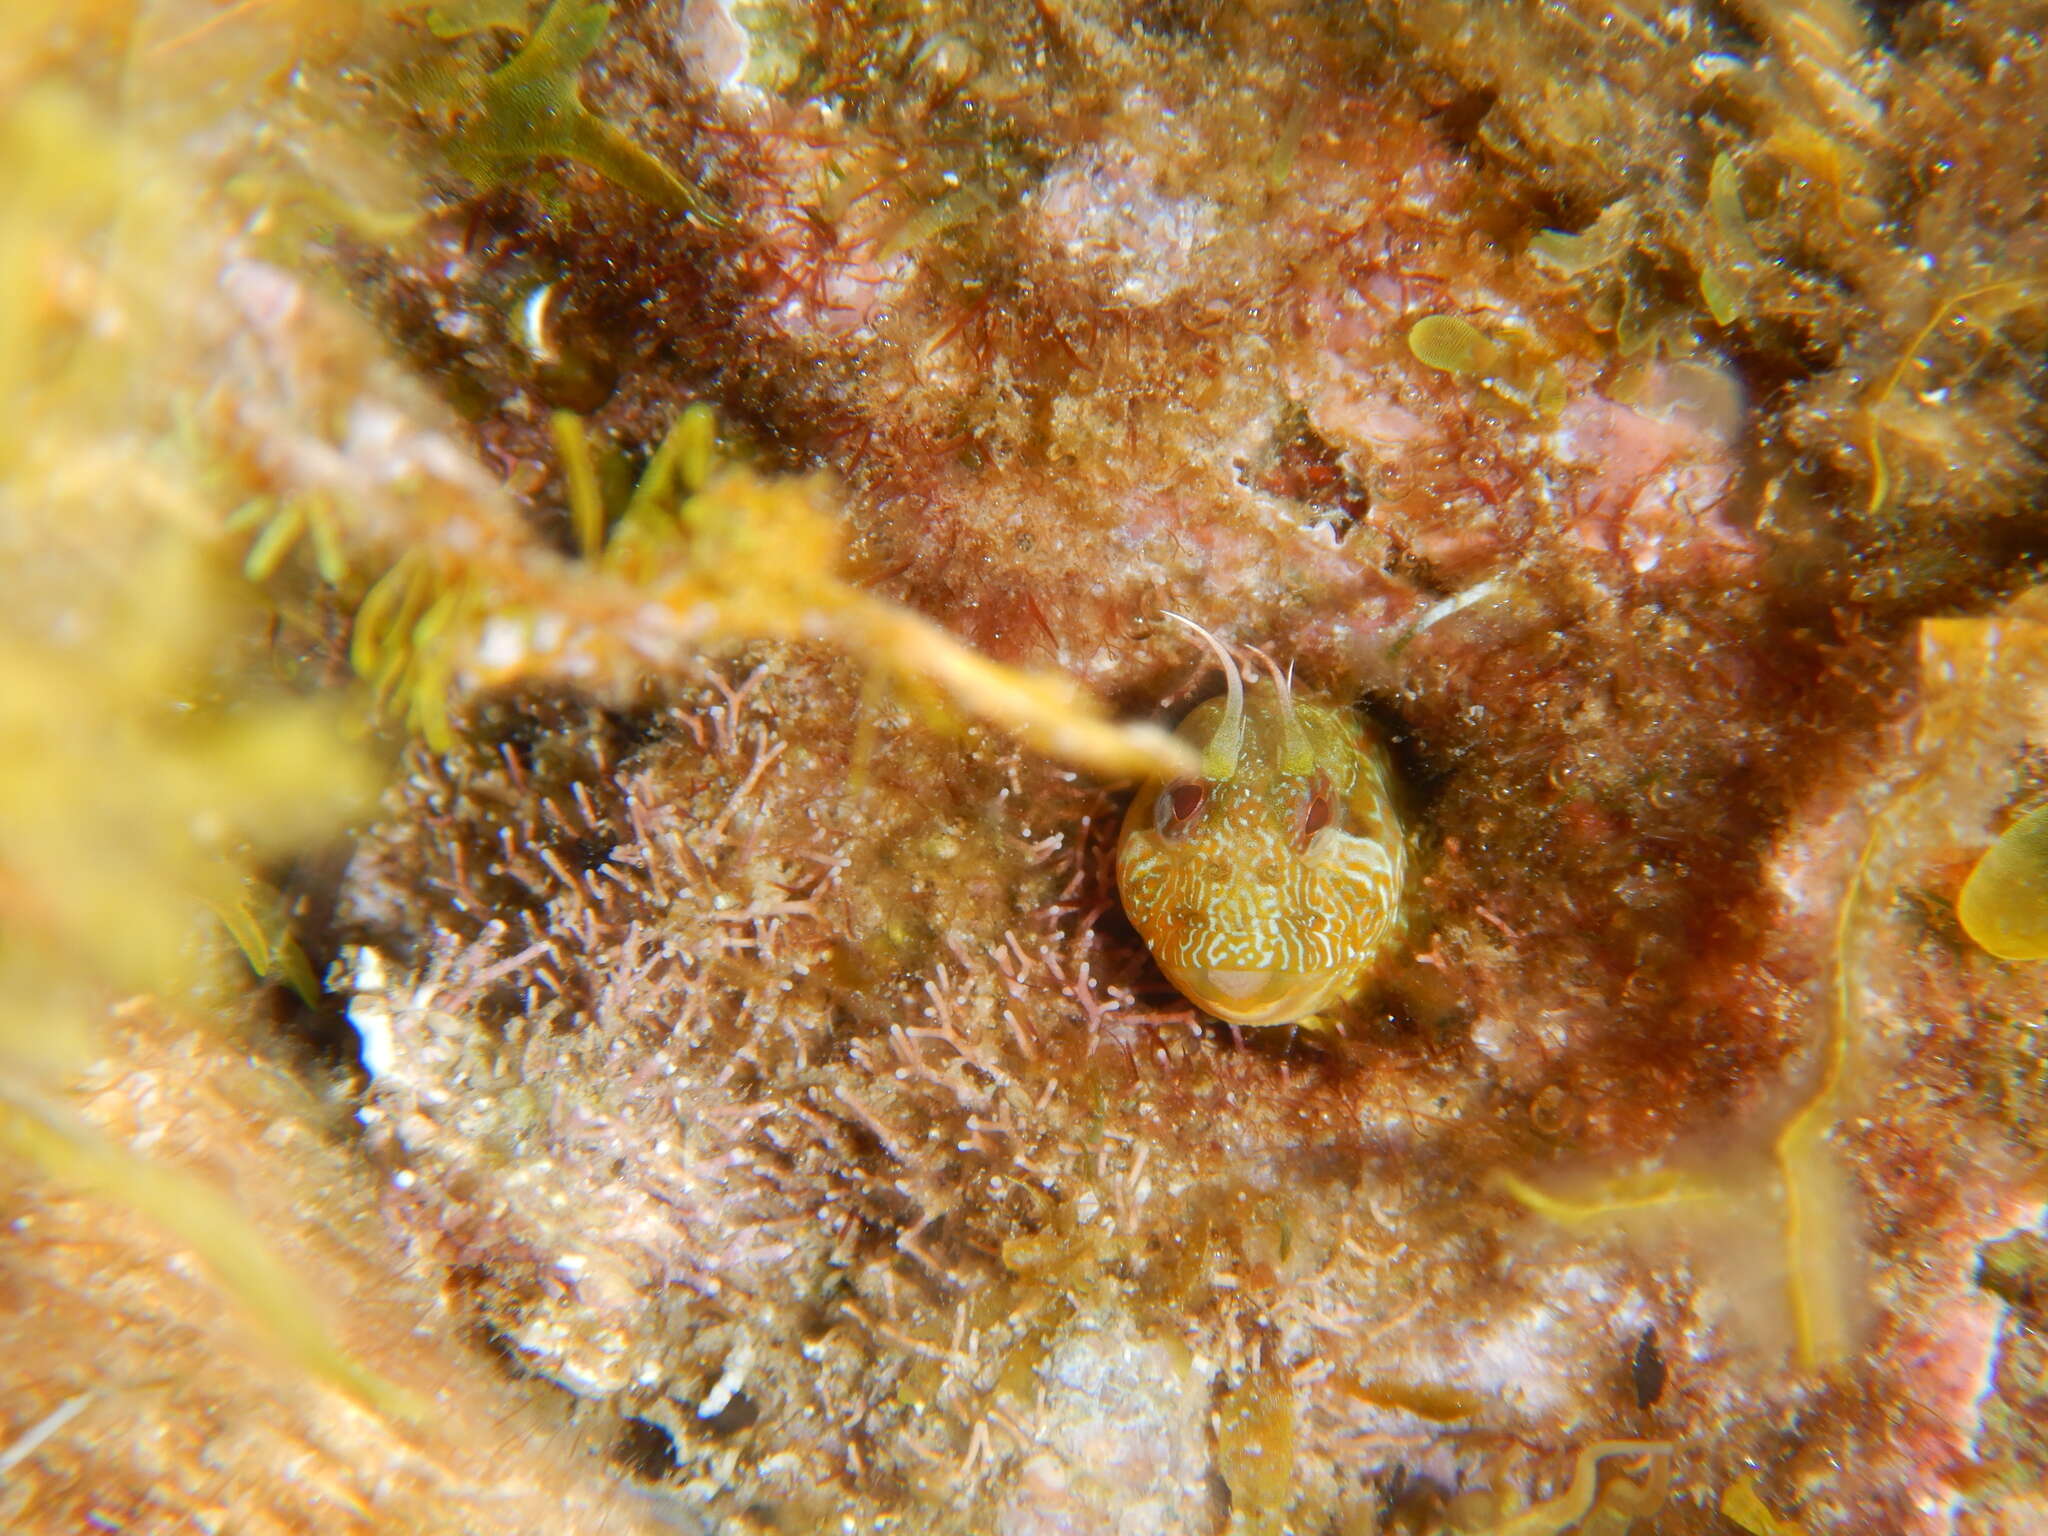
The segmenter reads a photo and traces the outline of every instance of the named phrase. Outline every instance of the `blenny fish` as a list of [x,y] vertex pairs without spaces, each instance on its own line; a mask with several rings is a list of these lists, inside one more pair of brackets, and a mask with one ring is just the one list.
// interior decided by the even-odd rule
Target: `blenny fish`
[[1202,752],[1201,777],[1146,783],[1134,799],[1123,822],[1116,866],[1122,904],[1165,975],[1189,1000],[1217,1018],[1240,1025],[1319,1024],[1318,1011],[1353,996],[1397,938],[1408,863],[1408,841],[1396,809],[1391,768],[1383,746],[1354,709],[1295,699],[1289,680],[1265,657],[1272,680],[1247,688],[1231,654],[1206,630],[1180,619],[1202,636],[1222,661],[1228,692],[1193,709],[1176,733]]

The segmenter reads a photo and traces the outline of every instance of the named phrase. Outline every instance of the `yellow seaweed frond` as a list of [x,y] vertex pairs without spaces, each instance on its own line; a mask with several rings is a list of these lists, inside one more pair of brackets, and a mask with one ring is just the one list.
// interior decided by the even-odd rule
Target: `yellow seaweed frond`
[[1284,1529],[1294,1484],[1297,1446],[1296,1410],[1292,1385],[1283,1372],[1266,1369],[1254,1372],[1224,1395],[1215,1412],[1216,1469],[1231,1493],[1230,1536],[1270,1536]]
[[531,6],[528,0],[448,0],[448,3],[435,4],[426,8],[426,25],[435,37],[445,40],[454,40],[487,30],[500,29],[524,34],[528,29]]
[[604,547],[606,518],[597,470],[580,417],[566,410],[553,412],[551,425],[567,486],[572,525],[579,553],[585,560],[595,560]]
[[[366,800],[374,778],[364,757],[338,740],[339,713],[326,702],[287,699],[206,709],[177,709],[159,672],[160,655],[124,655],[122,638],[81,657],[62,656],[0,632],[0,664],[7,678],[0,731],[14,748],[0,758],[0,870],[24,887],[21,934],[40,933],[35,949],[90,970],[118,989],[179,991],[198,980],[190,940],[192,921],[250,859],[294,846]],[[156,568],[167,583],[158,607],[144,606],[133,621],[164,620],[195,593],[169,584],[190,578],[168,563]],[[176,653],[168,628],[154,638]],[[149,637],[138,631],[132,643],[147,648]]]
[[1504,357],[1504,349],[1477,327],[1460,317],[1449,315],[1432,315],[1417,321],[1407,332],[1407,343],[1414,356],[1430,368],[1460,376],[1487,376],[1497,369]]
[[978,186],[963,186],[946,193],[914,212],[889,234],[880,247],[877,259],[884,262],[919,249],[976,218],[995,211],[997,202],[988,192]]
[[1545,229],[1532,238],[1527,249],[1530,254],[1566,276],[1578,276],[1615,262],[1635,246],[1637,235],[1637,210],[1633,199],[1622,198],[1607,206],[1587,228],[1575,234],[1555,229]]
[[1697,1178],[1670,1170],[1656,1170],[1613,1177],[1589,1185],[1583,1194],[1567,1196],[1546,1192],[1510,1170],[1496,1169],[1489,1176],[1489,1182],[1537,1214],[1564,1225],[1576,1226],[1638,1211],[1678,1205],[1722,1202],[1730,1198],[1728,1192]]
[[1975,943],[2000,959],[2030,961],[2048,958],[2048,807],[2038,807],[2013,823],[1976,862],[1957,899],[1956,910],[1961,926]]
[[303,539],[311,545],[315,568],[323,583],[336,587],[347,579],[349,568],[338,519],[330,499],[316,492],[278,504],[266,497],[255,498],[229,517],[225,531],[237,533],[254,529],[244,558],[243,573],[251,582],[262,583],[272,578]]
[[[1658,1440],[1605,1440],[1586,1445],[1577,1453],[1571,1483],[1558,1495],[1508,1514],[1454,1519],[1449,1528],[1459,1536],[1572,1536],[1623,1536],[1637,1519],[1660,1508],[1669,1492],[1673,1442]],[[1617,1460],[1635,1463],[1629,1472],[1614,1472],[1602,1480],[1603,1465]]]
[[1262,167],[1264,184],[1269,195],[1276,195],[1283,190],[1293,170],[1309,115],[1312,97],[1304,91],[1290,107]]
[[921,616],[870,597],[852,617],[851,631],[871,654],[910,676],[927,678],[945,689],[960,705],[1040,752],[1108,777],[1189,776],[1199,771],[1199,758],[1170,733],[1141,722],[1114,722],[1089,694],[1061,674],[1013,667],[981,656]]
[[1413,323],[1406,336],[1410,352],[1427,367],[1459,377],[1471,377],[1495,394],[1535,417],[1554,417],[1565,403],[1562,385],[1554,371],[1519,348],[1490,335],[1463,318],[1450,315],[1431,315]]
[[281,905],[276,891],[251,878],[238,898],[213,902],[214,909],[257,977],[278,980],[289,986],[310,1007],[317,1002],[321,987]]
[[683,500],[702,490],[709,480],[716,461],[717,429],[715,415],[708,406],[697,402],[680,413],[645,468],[610,533],[603,554],[604,569],[635,583],[651,579],[678,555],[685,532],[680,516]]
[[1705,267],[1700,270],[1698,285],[1701,298],[1717,325],[1727,326],[1740,314],[1740,301],[1734,286],[1714,267]]
[[1888,845],[1892,826],[1914,798],[1913,785],[1893,795],[1873,820],[1837,913],[1833,942],[1831,1003],[1818,1076],[1809,1095],[1779,1131],[1772,1148],[1783,1182],[1783,1229],[1788,1261],[1788,1284],[1800,1362],[1811,1370],[1839,1362],[1849,1354],[1849,1326],[1846,1287],[1837,1267],[1842,1250],[1840,1181],[1823,1142],[1835,1119],[1837,1098],[1846,1073],[1857,1015],[1855,943],[1872,886],[1872,870],[1879,853]]
[[1737,167],[1731,155],[1723,150],[1716,155],[1710,167],[1707,196],[1708,212],[1732,259],[1739,266],[1754,264],[1760,258],[1741,197]]
[[0,1080],[0,1147],[80,1190],[125,1205],[165,1228],[194,1251],[277,1349],[310,1375],[334,1383],[365,1407],[390,1417],[418,1421],[426,1406],[342,1350],[309,1300],[303,1280],[278,1260],[236,1205],[217,1187],[195,1176],[134,1155],[73,1116]]
[[621,523],[654,516],[679,491],[684,495],[694,495],[708,485],[717,455],[717,417],[710,406],[699,401],[681,411],[636,485]]
[[600,44],[613,12],[600,0],[555,0],[518,53],[480,82],[469,114],[449,146],[456,166],[484,181],[506,180],[510,172],[539,158],[558,157],[581,163],[664,211],[695,217],[714,227],[729,227],[731,220],[706,194],[683,179],[613,123],[592,113],[580,99],[579,78],[582,66]]
[[1843,227],[1864,228],[1877,217],[1875,206],[1867,196],[1859,196],[1856,190],[1870,180],[1869,157],[1838,134],[1825,132],[1796,118],[1788,117],[1778,122],[1762,145],[1763,152],[1826,191],[1829,210]]
[[1330,1379],[1336,1389],[1352,1399],[1375,1407],[1388,1408],[1436,1423],[1453,1423],[1477,1417],[1486,1405],[1486,1400],[1473,1392],[1443,1384],[1376,1376],[1362,1379],[1349,1372],[1339,1372]]
[[1556,229],[1544,229],[1531,239],[1527,248],[1530,253],[1566,275],[1575,275],[1596,265],[1606,254],[1587,233],[1578,234]]
[[0,1155],[42,1177],[126,1204],[194,1249],[251,1320],[309,1373],[388,1413],[411,1406],[342,1349],[254,1224],[221,1189],[132,1153],[67,1108],[63,1089],[105,1043],[99,1027],[119,998],[146,997],[146,1029],[181,1032],[237,1017],[213,924],[225,926],[257,970],[313,992],[311,968],[253,870],[321,843],[367,804],[384,776],[360,739],[361,699],[348,689],[302,694],[256,581],[283,577],[298,556],[327,584],[463,517],[469,546],[492,547],[484,516],[453,506],[455,482],[491,494],[481,472],[439,473],[453,458],[410,415],[411,396],[365,324],[300,283],[253,219],[228,177],[267,160],[255,137],[292,137],[273,114],[305,46],[354,33],[359,11],[307,1],[117,8],[90,1],[63,9],[67,35],[95,69],[124,51],[135,66],[120,84],[12,71],[40,48],[18,8],[0,8],[0,197],[0,397],[10,402],[0,440],[9,557],[0,571],[0,1053]]
[[1872,483],[1865,511],[1873,515],[1881,510],[1890,496],[1892,477],[1882,448],[1880,414],[1935,332],[1952,317],[1980,309],[1987,322],[2015,310],[2048,302],[2048,277],[2036,276],[1977,286],[1943,299],[1914,333],[1861,412],[1865,445],[1871,468]]
[[[385,696],[445,696],[444,684],[461,672],[483,687],[562,669],[584,677],[631,657],[633,671],[688,669],[709,651],[758,640],[823,640],[881,668],[914,695],[928,689],[1034,749],[1107,777],[1183,776],[1199,770],[1194,750],[1155,725],[1117,722],[1084,690],[1062,674],[1017,668],[981,656],[928,619],[850,584],[839,572],[842,539],[822,482],[812,479],[766,480],[739,466],[714,467],[716,425],[708,409],[693,407],[678,418],[615,526],[601,559],[568,569],[531,551],[511,563],[467,559],[462,613],[426,635],[430,595],[442,586],[418,552],[399,562],[365,600],[357,618],[356,666]],[[565,458],[586,453],[573,429],[564,435]],[[427,640],[438,672],[414,671]],[[594,501],[579,516],[596,522],[604,512]]]
[[1780,1129],[1772,1149],[1783,1187],[1783,1237],[1788,1259],[1788,1287],[1800,1361],[1810,1369],[1835,1364],[1850,1356],[1850,1285],[1840,1263],[1846,1244],[1847,1180],[1826,1146],[1855,1049],[1864,977],[1860,954],[1878,912],[1896,891],[1896,876],[1885,866],[1910,833],[1952,796],[1955,764],[1984,761],[1987,713],[2003,732],[2018,691],[2035,687],[2048,650],[2048,630],[2038,592],[2023,594],[1995,618],[1925,619],[1920,626],[1921,674],[1924,696],[1914,747],[1927,768],[1893,792],[1871,821],[1837,912],[1831,948],[1831,975],[1827,1029],[1814,1086]]
[[763,482],[738,472],[685,503],[684,514],[702,575],[672,591],[669,602],[688,611],[706,596],[701,582],[722,591],[712,612],[727,633],[831,638],[905,679],[934,684],[963,708],[1042,752],[1110,777],[1191,774],[1197,770],[1193,750],[1156,726],[1112,722],[1098,703],[1064,675],[1016,668],[983,657],[922,616],[849,585],[836,572],[840,543],[837,525],[815,505],[820,491],[808,482]]
[[1726,1488],[1718,1504],[1720,1514],[1752,1536],[1806,1536],[1805,1528],[1798,1523],[1778,1517],[1766,1505],[1757,1491],[1754,1477],[1746,1476]]
[[425,553],[416,550],[399,559],[368,592],[357,609],[351,640],[350,661],[357,674],[370,684],[379,709],[398,716],[437,752],[449,751],[455,743],[449,716],[449,696],[458,668],[471,643],[482,604],[476,582],[458,568],[450,575]]

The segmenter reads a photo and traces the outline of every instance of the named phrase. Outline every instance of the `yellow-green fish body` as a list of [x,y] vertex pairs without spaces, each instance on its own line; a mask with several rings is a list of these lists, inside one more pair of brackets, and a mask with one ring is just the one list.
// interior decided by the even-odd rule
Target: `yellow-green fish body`
[[1355,710],[1293,700],[1284,681],[1242,689],[1232,666],[1230,696],[1209,700],[1190,713],[1177,733],[1205,752],[1202,778],[1145,784],[1126,813],[1117,855],[1122,905],[1170,982],[1206,1012],[1243,1026],[1309,1022],[1318,1011],[1353,995],[1397,938],[1409,854],[1386,754]]

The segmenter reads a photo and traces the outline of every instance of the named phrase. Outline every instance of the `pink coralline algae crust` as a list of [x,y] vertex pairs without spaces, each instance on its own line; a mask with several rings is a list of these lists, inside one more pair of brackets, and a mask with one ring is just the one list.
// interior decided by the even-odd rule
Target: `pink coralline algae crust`
[[[1989,967],[1940,916],[1982,815],[1888,831],[1849,1018],[1834,1012],[1838,911],[1893,800],[1919,773],[1908,626],[1812,579],[1759,514],[1764,403],[1703,315],[1690,351],[1622,358],[1576,287],[1523,252],[1556,217],[1389,81],[1367,91],[1324,38],[1291,55],[1232,32],[1242,90],[1221,93],[1203,48],[1140,27],[1113,48],[1077,22],[991,88],[801,107],[709,66],[718,188],[739,233],[651,235],[621,193],[587,189],[602,217],[536,229],[501,205],[470,256],[441,274],[365,261],[369,291],[399,313],[518,255],[561,283],[565,315],[616,316],[621,381],[592,428],[644,447],[685,396],[719,401],[736,451],[839,476],[861,577],[1000,658],[1057,665],[1136,711],[1171,713],[1208,691],[1168,609],[1294,664],[1299,687],[1366,707],[1394,738],[1421,826],[1406,951],[1319,1043],[1208,1026],[1166,988],[1117,914],[1108,866],[1119,793],[1031,761],[804,648],[766,648],[711,681],[624,698],[509,697],[476,705],[457,754],[418,768],[355,860],[346,909],[357,1022],[376,1057],[364,1113],[401,1222],[518,1362],[672,1433],[677,1504],[787,1529],[1061,1532],[1445,1529],[1457,1495],[1555,1496],[1596,1441],[1671,1441],[1674,1483],[1656,1531],[1707,1536],[1739,1477],[1812,1533],[1979,1536],[1957,1513],[2006,1309],[1976,1285],[1979,1246],[2039,1220],[2038,1170],[1991,1082],[2007,1037],[1971,999],[1995,985],[2000,1021],[2048,1007],[2048,981]],[[1838,1028],[1851,1062],[1823,1145],[1840,1184],[1828,1280],[1849,1319],[1840,1358],[1800,1360],[1776,1137],[1814,1091]],[[530,370],[485,348],[469,365],[518,403],[478,422],[489,449],[539,478],[546,455]],[[1501,343],[1528,388],[1427,366],[1407,339],[1431,315],[1461,316]],[[1285,1409],[1257,1422],[1277,1483],[1225,1475],[1217,1415],[1247,1391]],[[649,87],[621,66],[590,93],[624,111]],[[624,23],[641,70],[667,46],[644,15]],[[1668,1370],[1653,1394],[1631,1364],[1652,1329]],[[983,200],[920,226],[957,184]]]

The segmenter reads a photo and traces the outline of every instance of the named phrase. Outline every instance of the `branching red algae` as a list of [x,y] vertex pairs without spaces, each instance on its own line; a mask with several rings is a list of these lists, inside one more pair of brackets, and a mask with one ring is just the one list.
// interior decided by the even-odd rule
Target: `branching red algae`
[[[223,243],[190,292],[239,316],[172,461],[229,499],[200,522],[281,616],[271,647],[340,695],[346,619],[359,672],[421,738],[345,875],[291,887],[340,905],[300,940],[350,996],[363,1076],[335,1067],[386,1210],[463,1316],[638,1447],[629,1475],[672,1518],[782,1528],[1209,1531],[1239,1528],[1713,1532],[1737,1487],[1817,1530],[1944,1532],[1972,1455],[2039,1468],[2036,1441],[1972,1438],[2018,1283],[1976,1281],[1977,1246],[2037,1217],[2039,1084],[2025,1066],[2042,981],[1972,950],[1950,916],[1960,873],[2012,806],[2038,793],[2021,656],[1971,685],[1904,666],[1911,625],[1945,604],[1992,608],[2039,548],[2037,310],[2009,308],[1968,358],[1943,300],[2042,269],[2036,165],[1980,126],[2034,111],[2040,67],[2016,7],[1920,5],[1886,30],[1845,6],[1622,9],[1369,5],[1373,36],[1308,12],[779,8],[632,9],[593,54],[595,7],[548,10],[549,50],[365,13],[272,75],[393,90],[437,61],[457,78],[406,128],[401,219],[295,216],[338,200],[274,163],[305,101],[248,138],[256,251]],[[1018,742],[1117,773],[1158,762],[1080,701],[1079,678],[1129,711],[1179,708],[1185,659],[1149,622],[1169,607],[1296,664],[1305,685],[1368,705],[1402,749],[1429,837],[1409,956],[1320,1043],[1238,1040],[1180,1008],[1116,918],[1105,854],[1118,803]],[[468,92],[611,121],[718,192],[730,228],[659,218],[613,176],[542,187],[519,155],[469,165],[488,190],[450,191],[464,143],[430,131]],[[1775,1158],[1792,1324],[1742,1219]],[[1452,314],[1517,355],[1447,372],[1407,342]],[[335,260],[411,369],[393,369],[301,272]],[[1949,765],[1902,741],[1915,702],[1966,719]],[[252,34],[178,22],[166,69]],[[1969,1499],[2013,1510],[2025,1473],[1971,1481]],[[1966,185],[1934,162],[1954,142],[1983,160]],[[1871,1283],[1840,1289],[1817,1260],[1848,1256]]]

